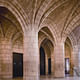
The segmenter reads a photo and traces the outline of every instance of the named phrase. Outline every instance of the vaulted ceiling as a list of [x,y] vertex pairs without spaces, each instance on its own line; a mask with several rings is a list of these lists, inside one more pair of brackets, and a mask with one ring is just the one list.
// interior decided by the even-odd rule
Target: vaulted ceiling
[[[32,28],[34,23],[35,24],[37,25],[33,27],[39,28],[42,27],[44,27],[46,25],[50,27],[50,28],[54,27],[55,31],[57,34],[55,34],[59,37],[62,37],[66,35],[67,36],[74,30],[72,29],[76,29],[74,28],[78,26],[76,25],[79,25],[79,17],[78,19],[80,12],[80,0],[22,0],[24,1],[20,0],[17,0],[22,7],[26,14],[27,18],[26,18],[29,25],[31,25]],[[73,25],[75,24],[75,26]],[[73,23],[74,21],[74,24]]]
[[[78,27],[80,23],[80,0],[6,0],[2,2],[8,2],[14,4],[15,7],[17,8],[18,12],[22,13],[21,12],[21,11],[25,13],[21,14],[23,15],[21,16],[25,18],[25,21],[27,25],[26,24],[26,29],[30,29],[34,28],[41,32],[41,33],[38,34],[44,33],[42,32],[47,32],[47,30],[40,31],[41,29],[41,28],[45,27],[45,26],[49,28],[50,32],[46,34],[49,35],[51,38],[51,35],[53,39],[53,37],[56,38],[61,38],[65,37],[65,39],[71,34],[75,34],[76,37],[79,33],[76,33],[76,27]],[[1,12],[0,10],[0,14],[1,16],[0,17],[8,18],[7,22],[9,19],[10,21],[10,22],[14,24],[14,25],[18,27],[14,27],[18,29],[15,30],[19,30],[20,33],[24,33],[23,32],[21,29],[20,25],[17,21],[15,17],[13,16],[12,15],[9,11],[4,10],[0,8]],[[1,3],[2,0],[0,0]],[[5,31],[4,28],[3,30]]]

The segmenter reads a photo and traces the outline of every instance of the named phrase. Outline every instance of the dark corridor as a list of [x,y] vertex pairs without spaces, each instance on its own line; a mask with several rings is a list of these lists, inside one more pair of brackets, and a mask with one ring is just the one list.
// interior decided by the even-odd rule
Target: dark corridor
[[40,51],[40,75],[45,75],[45,53],[43,48],[41,46]]
[[51,58],[49,58],[48,61],[48,73],[50,76],[51,72]]

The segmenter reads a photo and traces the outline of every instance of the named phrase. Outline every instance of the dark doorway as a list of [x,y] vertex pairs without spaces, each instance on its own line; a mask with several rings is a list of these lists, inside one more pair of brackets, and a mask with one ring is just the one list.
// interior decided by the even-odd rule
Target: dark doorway
[[51,58],[49,58],[48,61],[48,74],[51,74]]
[[45,53],[43,48],[41,46],[40,51],[40,75],[45,75]]
[[13,53],[13,78],[19,77],[23,77],[23,54],[19,53]]
[[69,58],[65,58],[65,74],[69,74],[70,72],[70,62]]

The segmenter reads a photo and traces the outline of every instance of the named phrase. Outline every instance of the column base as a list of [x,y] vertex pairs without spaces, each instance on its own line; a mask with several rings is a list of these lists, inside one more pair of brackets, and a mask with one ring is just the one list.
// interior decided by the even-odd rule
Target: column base
[[32,76],[26,76],[22,79],[25,80],[40,80],[40,77]]
[[64,78],[65,76],[65,74],[60,72],[61,71],[54,73],[54,78]]

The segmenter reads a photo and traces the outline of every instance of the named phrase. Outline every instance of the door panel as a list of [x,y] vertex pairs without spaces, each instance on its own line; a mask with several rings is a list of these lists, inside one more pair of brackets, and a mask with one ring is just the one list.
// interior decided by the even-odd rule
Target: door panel
[[23,54],[19,53],[13,53],[13,77],[23,77]]

